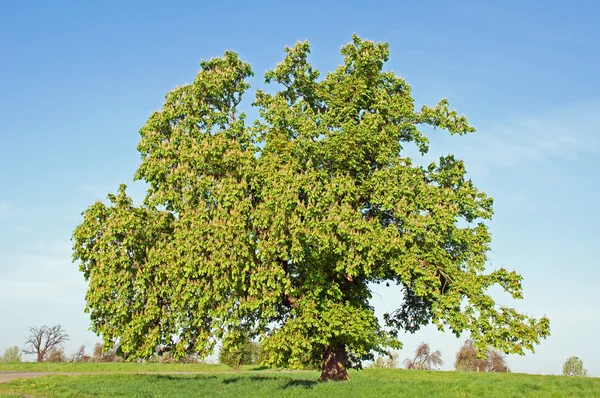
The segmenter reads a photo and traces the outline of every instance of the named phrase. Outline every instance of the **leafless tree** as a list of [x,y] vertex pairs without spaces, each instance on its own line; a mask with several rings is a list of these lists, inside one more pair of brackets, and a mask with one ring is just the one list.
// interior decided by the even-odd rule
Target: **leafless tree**
[[48,352],[44,359],[44,362],[66,362],[67,358],[65,354],[64,349],[59,347],[60,348],[53,348],[49,351]]
[[94,347],[92,359],[93,362],[118,362],[123,361],[121,357],[117,355],[117,346],[114,346],[111,350],[105,351],[102,343],[96,343]]
[[82,345],[73,355],[70,359],[71,362],[87,362],[91,361],[91,357],[85,353],[85,345]]
[[500,352],[490,348],[485,351],[485,358],[480,358],[479,353],[472,340],[468,339],[463,345],[456,356],[456,360],[454,365],[456,370],[461,371],[492,372],[511,372],[505,361],[505,356]]
[[36,354],[38,363],[45,360],[47,354],[52,350],[62,348],[64,344],[69,338],[67,334],[61,327],[61,325],[57,325],[50,327],[45,325],[41,327],[34,326],[29,328],[30,335],[26,337],[27,339],[25,343],[26,345],[22,352],[29,354]]
[[442,355],[439,350],[432,352],[428,344],[426,343],[421,343],[417,348],[415,352],[415,357],[412,359],[406,359],[404,363],[407,369],[428,370],[436,369],[434,368],[440,366],[445,362],[441,359]]

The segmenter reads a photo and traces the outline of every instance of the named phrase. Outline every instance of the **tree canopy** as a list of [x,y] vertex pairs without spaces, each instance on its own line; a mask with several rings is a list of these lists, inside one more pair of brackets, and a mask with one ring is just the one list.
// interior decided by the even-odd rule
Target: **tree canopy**
[[583,361],[579,358],[575,356],[572,356],[567,359],[563,365],[562,372],[563,376],[584,376],[584,377],[588,375],[588,371],[583,366]]
[[[257,90],[253,104],[260,117],[250,122],[240,108],[253,71],[234,51],[202,63],[194,81],[168,92],[163,108],[153,113],[140,131],[141,164],[134,177],[148,184],[144,203],[135,207],[123,184],[107,203],[96,202],[83,213],[83,222],[74,230],[74,257],[89,284],[86,299],[94,331],[104,336],[109,345],[118,340],[120,356],[149,358],[159,346],[183,357],[186,353],[211,354],[216,342],[232,332],[260,338],[265,352],[265,363],[272,366],[304,367],[307,357],[323,365],[323,379],[347,379],[346,366],[360,366],[361,361],[400,346],[398,331],[414,331],[431,322],[458,335],[466,331],[481,349],[492,346],[508,353],[523,353],[549,334],[548,318],[534,319],[495,303],[486,290],[496,283],[515,298],[522,298],[521,275],[503,268],[488,272],[485,265],[491,238],[484,221],[492,218],[492,200],[466,177],[465,163],[450,154],[424,167],[405,154],[406,145],[415,145],[423,155],[430,145],[422,127],[432,127],[459,136],[476,130],[443,99],[435,106],[416,109],[408,83],[384,67],[389,55],[388,45],[354,38],[342,48],[343,63],[323,77],[308,61],[309,45],[306,41],[285,49],[285,59],[265,75],[266,90]],[[394,284],[404,295],[396,310],[380,322],[369,302],[372,284]]]

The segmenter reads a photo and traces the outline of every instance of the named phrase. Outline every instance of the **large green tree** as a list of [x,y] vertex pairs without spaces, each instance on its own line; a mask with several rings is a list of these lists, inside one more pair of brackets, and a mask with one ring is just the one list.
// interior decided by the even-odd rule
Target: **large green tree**
[[[491,237],[483,221],[492,217],[492,199],[477,189],[467,177],[463,162],[450,154],[423,168],[405,155],[404,146],[413,144],[424,154],[429,148],[422,126],[433,127],[459,136],[475,130],[443,100],[435,106],[416,109],[409,84],[383,67],[388,58],[388,45],[355,38],[342,48],[343,64],[323,77],[308,61],[309,45],[303,42],[285,50],[285,59],[265,75],[269,90],[257,90],[253,104],[260,116],[250,124],[239,108],[253,70],[233,52],[203,63],[194,81],[169,92],[162,110],[154,112],[140,132],[141,164],[134,178],[147,182],[148,190],[143,205],[134,206],[123,185],[109,197],[110,204],[95,203],[85,211],[83,221],[74,232],[74,257],[89,284],[86,300],[94,331],[103,335],[108,343],[119,341],[119,354],[129,357],[150,357],[159,347],[180,356],[193,352],[206,357],[218,341],[232,332],[260,337],[266,354],[265,362],[272,366],[303,367],[310,362],[322,365],[322,379],[348,379],[346,368],[400,345],[398,331],[414,331],[431,322],[458,335],[466,331],[481,349],[491,346],[508,353],[523,353],[549,334],[549,320],[528,318],[512,308],[497,305],[486,290],[496,283],[515,298],[522,298],[521,275],[502,268],[486,273],[486,257]],[[390,283],[404,294],[398,308],[380,323],[369,301],[373,284]]]

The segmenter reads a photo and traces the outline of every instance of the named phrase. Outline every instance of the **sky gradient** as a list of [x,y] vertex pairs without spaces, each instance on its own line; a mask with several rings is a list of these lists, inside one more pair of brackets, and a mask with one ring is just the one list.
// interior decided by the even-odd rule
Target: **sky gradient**
[[[86,344],[89,351],[98,338],[88,330],[90,320],[83,310],[86,285],[76,264],[71,263],[71,232],[81,220],[81,211],[125,182],[136,201],[144,196],[144,184],[131,182],[140,158],[136,150],[138,131],[153,111],[161,107],[167,91],[194,79],[200,60],[222,55],[225,50],[234,50],[254,67],[253,90],[263,85],[263,74],[282,60],[284,47],[305,39],[311,43],[311,63],[325,74],[342,61],[339,51],[355,32],[363,38],[390,43],[390,60],[385,68],[405,78],[412,87],[417,104],[433,104],[444,97],[478,129],[477,133],[460,138],[436,131],[431,134],[430,160],[451,152],[464,160],[473,183],[495,199],[495,218],[489,223],[492,235],[491,267],[503,266],[523,274],[524,299],[514,302],[496,291],[497,300],[535,317],[546,315],[551,319],[551,336],[536,348],[536,354],[508,357],[508,365],[516,372],[559,374],[567,356],[578,355],[593,376],[600,376],[600,345],[596,336],[600,325],[599,257],[600,131],[599,24],[600,6],[593,1],[547,2],[541,9],[535,1],[506,1],[499,5],[483,5],[478,2],[410,2],[344,2],[344,6],[321,2],[296,2],[288,4],[217,2],[199,6],[199,2],[106,1],[102,2],[21,2],[0,0],[0,315],[0,355],[8,346],[23,345],[28,326],[62,324],[70,335],[67,354]],[[400,359],[408,358],[421,340],[442,351],[445,369],[451,369],[462,339],[429,328],[405,337]],[[379,314],[396,308],[401,296],[397,291],[376,287],[373,302]],[[245,99],[251,117],[251,93]]]

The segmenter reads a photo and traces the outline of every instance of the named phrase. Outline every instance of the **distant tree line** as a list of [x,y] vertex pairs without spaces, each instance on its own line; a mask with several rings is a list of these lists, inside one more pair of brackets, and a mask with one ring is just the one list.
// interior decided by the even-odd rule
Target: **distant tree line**
[[[65,354],[64,343],[69,340],[69,336],[60,324],[50,327],[44,325],[40,327],[33,326],[28,329],[29,333],[26,337],[25,347],[21,349],[17,346],[8,347],[0,358],[0,362],[22,362],[22,353],[35,355],[38,362],[120,362],[125,360],[118,354],[119,343],[108,344],[96,343],[91,355],[87,355],[84,344],[72,355]],[[220,363],[238,370],[244,365],[260,365],[264,358],[264,352],[260,343],[252,340],[247,334],[230,334],[223,340],[218,358]],[[502,353],[490,348],[481,353],[475,346],[473,340],[467,339],[456,354],[454,365],[455,371],[490,372],[511,372]],[[432,351],[427,343],[423,342],[416,348],[414,357],[405,359],[403,363],[406,369],[423,370],[431,370],[440,369],[444,362],[440,350]],[[147,362],[170,363],[194,363],[201,362],[195,354],[176,359],[171,351],[163,351],[159,348],[154,356],[148,359]],[[572,355],[563,363],[562,372],[563,376],[588,376],[588,371],[584,368],[582,359]],[[378,356],[370,366],[372,368],[399,368],[399,354],[391,350],[387,356]],[[306,355],[304,369],[317,369],[318,365],[311,362],[311,356]]]
[[[492,349],[488,349],[482,355],[474,345],[472,340],[466,340],[456,355],[454,366],[457,371],[492,372],[511,372],[505,361],[504,355]],[[404,366],[407,369],[420,370],[433,370],[440,369],[444,362],[442,358],[442,354],[440,350],[433,351],[427,343],[421,343],[415,351],[414,357],[405,359]],[[388,357],[378,356],[370,367],[377,368],[398,368],[398,353],[392,352]]]

